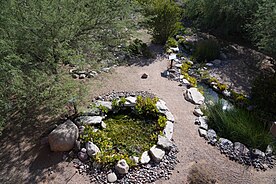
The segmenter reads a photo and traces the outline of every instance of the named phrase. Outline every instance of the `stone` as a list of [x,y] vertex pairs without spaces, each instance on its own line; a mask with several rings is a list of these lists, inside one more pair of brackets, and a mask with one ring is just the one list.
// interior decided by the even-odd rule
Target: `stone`
[[104,129],[106,129],[106,125],[102,120],[101,125],[101,127]]
[[216,132],[212,129],[209,129],[207,132],[207,137],[206,137],[208,141],[212,142],[216,142],[217,136]]
[[199,123],[199,127],[203,129],[208,130],[207,117],[205,116],[201,117],[198,118]]
[[165,151],[159,147],[155,145],[149,149],[151,150],[149,151],[151,156],[152,156],[152,158],[155,162],[159,163],[165,155]]
[[206,138],[207,136],[207,131],[205,129],[199,128],[198,131],[200,136]]
[[86,148],[88,156],[92,157],[95,156],[99,151],[100,153],[100,149],[96,146],[98,145],[96,145],[89,141],[89,142],[86,143]]
[[81,144],[79,140],[76,140],[74,146],[74,150],[77,151],[81,150]]
[[79,77],[79,79],[83,79],[87,76],[84,74],[80,74]]
[[117,181],[117,177],[115,173],[113,171],[111,174],[110,172],[107,176],[107,179],[109,183],[113,183]]
[[147,73],[143,73],[145,74],[142,74],[141,78],[143,79],[147,79],[148,78],[148,74]]
[[180,68],[182,67],[182,64],[175,64],[175,67]]
[[78,152],[78,156],[79,160],[83,162],[87,161],[88,157],[88,156],[86,152],[79,151],[81,152]]
[[83,134],[85,129],[85,126],[81,125],[80,127],[79,125],[79,134]]
[[217,66],[221,65],[221,63],[222,61],[218,59],[216,59],[210,62],[211,63],[214,65]]
[[258,149],[254,149],[253,148],[252,153],[255,157],[264,158],[265,157],[265,153]]
[[178,53],[179,52],[179,48],[177,47],[171,47],[170,50],[174,51],[172,52]]
[[163,112],[168,111],[168,109],[165,102],[163,100],[159,100],[158,102],[157,100],[156,106],[159,111],[159,112]]
[[166,125],[163,131],[164,136],[168,138],[170,141],[172,139],[173,133],[173,123],[171,121],[167,121],[166,124]]
[[69,70],[69,74],[72,74],[76,72],[76,69],[74,68]]
[[83,70],[80,70],[75,72],[80,75],[83,74],[85,75],[87,72]]
[[166,70],[162,73],[160,74],[164,77],[168,77],[170,74],[171,73],[167,70]]
[[205,66],[209,67],[213,67],[213,64],[211,63],[206,63]]
[[158,135],[158,140],[157,145],[167,150],[169,150],[173,148],[173,144],[171,140],[164,136]]
[[88,78],[92,78],[96,76],[92,73],[90,71],[87,75]]
[[106,68],[108,67],[100,69],[104,72],[108,73],[110,70],[110,68]]
[[184,85],[189,86],[191,85],[189,81],[187,79],[183,79],[182,82]]
[[146,152],[143,152],[141,156],[140,161],[141,164],[145,164],[149,163],[151,159],[150,158],[148,151],[144,151]]
[[199,117],[204,115],[200,108],[195,108],[193,113],[195,113],[193,114]]
[[68,120],[62,124],[58,126],[50,133],[48,137],[48,141],[50,145],[51,151],[61,151],[61,152],[65,151],[69,151],[72,149],[73,149],[75,142],[77,139],[79,135],[79,131],[77,126],[70,120]]
[[96,107],[102,106],[107,108],[109,111],[112,110],[112,102],[106,101],[96,101],[95,105],[96,103]]
[[127,174],[129,170],[129,166],[126,161],[126,160],[123,159],[119,161],[118,162],[115,166],[115,170],[120,174]]
[[139,161],[139,157],[134,156],[130,156],[130,160],[134,162],[136,166],[137,164],[138,166]]
[[73,75],[72,73],[72,77],[75,79],[79,78],[79,75],[74,73]]
[[181,80],[185,79],[184,78],[184,75],[180,75],[179,78]]
[[130,96],[126,98],[126,104],[125,102],[124,106],[129,107],[135,107],[137,98],[135,97]]
[[224,138],[220,138],[219,141],[220,145],[219,143],[220,147],[224,148],[225,147],[229,148],[233,148],[233,143],[229,140]]
[[189,88],[191,89],[187,89],[184,94],[184,96],[186,100],[191,102],[197,105],[202,105],[200,104],[204,103],[205,98],[204,97],[197,89],[198,88]]
[[174,122],[175,120],[171,112],[167,111],[164,112],[166,113],[164,113],[168,121]]
[[239,156],[248,156],[249,154],[249,150],[246,146],[239,142],[235,142],[234,145],[234,152],[237,156],[241,157]]
[[84,125],[93,125],[100,124],[102,121],[103,117],[99,116],[80,116],[74,120],[78,122],[79,122]]
[[270,130],[271,134],[275,137],[276,137],[276,122],[273,122],[271,127]]
[[266,153],[265,154],[269,156],[271,156],[273,152],[273,147],[270,145],[268,145],[266,149]]
[[231,96],[231,92],[227,90],[223,90],[225,91],[222,91],[222,94],[226,97],[230,97]]

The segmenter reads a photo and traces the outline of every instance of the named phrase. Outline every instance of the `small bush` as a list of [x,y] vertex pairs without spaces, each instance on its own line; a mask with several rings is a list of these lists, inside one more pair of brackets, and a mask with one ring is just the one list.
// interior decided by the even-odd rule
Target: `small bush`
[[167,40],[166,45],[166,47],[170,48],[168,47],[174,47],[174,48],[178,46],[178,42],[173,38],[171,37]]
[[184,77],[184,78],[190,82],[191,86],[192,86],[196,87],[197,85],[197,79],[193,77],[188,74],[189,69],[192,65],[190,63],[186,62],[182,64],[181,69],[181,73]]
[[127,51],[128,51],[130,55],[135,56],[149,58],[154,58],[154,55],[153,54],[148,47],[147,44],[142,42],[142,40],[136,39],[128,46]]
[[200,62],[210,61],[218,58],[220,53],[219,45],[216,41],[212,39],[208,39],[208,40],[199,41],[196,46],[196,47],[195,51],[193,55],[196,60]]
[[150,117],[153,116],[153,117],[157,116],[158,110],[156,106],[156,104],[158,100],[158,98],[156,98],[156,97],[152,99],[148,97],[144,98],[142,96],[138,96],[137,99],[135,109],[136,110],[138,114],[143,115]]
[[250,148],[257,148],[265,151],[267,145],[273,143],[273,139],[269,132],[265,127],[264,123],[260,122],[257,117],[254,113],[243,109],[237,108],[231,109],[226,111],[222,109],[223,106],[221,102],[219,102],[212,106],[209,105],[206,111],[208,118],[208,123],[209,127],[215,130],[220,137],[224,137],[234,142],[240,142],[244,144]]

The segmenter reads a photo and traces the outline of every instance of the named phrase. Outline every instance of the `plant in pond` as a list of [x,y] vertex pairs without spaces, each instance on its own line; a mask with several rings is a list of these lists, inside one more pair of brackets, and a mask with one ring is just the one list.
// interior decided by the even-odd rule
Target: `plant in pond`
[[156,97],[152,98],[148,97],[144,98],[141,96],[137,96],[136,105],[135,104],[135,109],[139,115],[151,116],[156,117],[158,112],[158,110],[156,106],[156,104],[159,99]]
[[93,126],[87,126],[85,130],[83,135],[81,135],[81,140],[84,142],[93,140],[91,141],[98,146],[101,152],[98,153],[94,159],[98,162],[103,164],[107,166],[111,166],[121,159],[125,159],[131,167],[134,163],[128,158],[131,156],[139,156],[145,151],[149,150],[157,141],[157,137],[160,132],[157,125],[157,120],[147,121],[146,119],[142,119],[138,117],[133,117],[129,115],[125,114],[116,114],[111,116],[105,120],[106,125],[106,129],[100,130],[95,132]]
[[264,123],[260,122],[254,113],[240,108],[235,108],[228,110],[223,110],[222,107],[223,106],[221,102],[219,102],[214,105],[208,105],[206,112],[207,117],[208,115],[208,123],[209,127],[215,130],[219,136],[224,137],[232,141],[236,142],[240,142],[244,144],[250,148],[257,148],[265,151],[268,144],[273,144],[273,139],[269,132]]

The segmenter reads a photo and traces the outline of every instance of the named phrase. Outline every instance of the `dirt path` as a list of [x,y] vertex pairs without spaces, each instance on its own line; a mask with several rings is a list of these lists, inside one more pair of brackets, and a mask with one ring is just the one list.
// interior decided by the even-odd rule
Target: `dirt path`
[[[176,121],[174,129],[174,140],[179,149],[178,158],[180,162],[175,169],[170,180],[166,181],[161,180],[156,182],[162,184],[175,184],[186,183],[188,173],[193,165],[203,165],[203,168],[210,172],[220,183],[239,183],[244,184],[248,183],[265,184],[276,184],[276,169],[270,170],[266,172],[257,172],[251,168],[247,168],[230,160],[223,155],[215,148],[207,144],[203,139],[198,136],[197,128],[194,124],[193,105],[185,101],[183,97],[183,87],[178,86],[178,83],[162,78],[160,73],[167,67],[167,60],[159,58],[154,62],[142,67],[140,66],[119,67],[113,70],[111,74],[103,74],[99,76],[97,80],[88,82],[91,87],[91,97],[97,95],[113,91],[130,91],[145,90],[155,94],[166,102],[168,107],[175,117]],[[0,183],[89,183],[89,178],[75,173],[76,169],[74,168],[72,163],[63,162],[61,154],[50,153],[47,147],[34,146],[33,142],[23,143],[17,140],[22,153],[20,153],[17,145],[11,144],[12,140],[6,139],[6,146],[1,139],[1,148],[9,148],[11,153],[18,152],[18,155],[14,155],[15,161],[9,153],[0,153],[1,166],[0,179]],[[141,79],[140,77],[144,72],[150,75],[147,79]],[[22,148],[30,148],[25,150]]]

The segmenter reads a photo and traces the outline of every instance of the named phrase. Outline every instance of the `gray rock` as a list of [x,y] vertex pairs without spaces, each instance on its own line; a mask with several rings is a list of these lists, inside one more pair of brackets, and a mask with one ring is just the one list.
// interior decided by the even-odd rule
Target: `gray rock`
[[195,113],[193,114],[199,117],[204,115],[200,108],[195,108],[193,113]]
[[174,122],[175,120],[171,112],[167,111],[164,112],[166,113],[164,113],[168,121]]
[[210,62],[211,63],[214,65],[217,66],[221,65],[221,63],[222,61],[218,59],[216,59]]
[[172,122],[171,121],[168,121],[167,120],[166,125],[163,131],[164,136],[168,138],[170,141],[172,139],[173,133],[173,126],[174,126]]
[[108,73],[110,70],[110,68],[102,68],[101,70],[104,72]]
[[174,51],[172,52],[178,53],[179,52],[179,48],[177,47],[171,47],[170,50]]
[[207,131],[205,129],[199,128],[198,131],[200,136],[206,138],[207,136]]
[[208,130],[207,117],[205,116],[201,117],[198,118],[199,123],[199,127],[203,129]]
[[100,124],[102,121],[103,117],[99,116],[79,116],[75,121],[79,122],[84,125],[93,125]]
[[79,75],[74,73],[73,75],[72,73],[72,77],[75,79],[79,78]]
[[71,120],[67,120],[67,121],[57,127],[50,133],[48,137],[48,141],[50,145],[51,151],[69,151],[72,149],[73,149],[75,142],[77,139],[79,135],[79,131],[77,127]]
[[239,142],[235,142],[234,145],[234,152],[237,156],[241,157],[239,156],[248,156],[249,154],[249,150],[246,146]]
[[213,129],[209,129],[207,132],[207,140],[211,142],[211,143],[216,142],[217,138],[217,134],[216,133]]
[[140,163],[142,164],[146,164],[150,162],[150,157],[148,151],[144,151],[146,152],[143,152],[140,159]]
[[79,79],[85,79],[86,75],[84,74],[80,74],[79,77]]
[[78,152],[78,156],[79,160],[83,162],[87,161],[88,157],[88,156],[86,152],[79,151],[81,152]]
[[270,155],[268,156],[272,155],[273,151],[273,147],[270,145],[268,145],[266,149],[266,155]]
[[95,103],[97,107],[102,106],[106,107],[108,110],[112,110],[112,102],[106,101],[96,101],[96,103]]
[[197,105],[202,105],[200,104],[204,103],[205,98],[204,97],[197,89],[198,88],[189,88],[191,89],[187,89],[184,94],[184,96],[186,100],[191,102]]
[[129,167],[126,161],[126,160],[123,159],[119,161],[118,162],[115,166],[115,170],[120,174],[127,174],[129,170]]
[[233,143],[229,140],[224,138],[220,138],[219,141],[220,145],[219,143],[220,147],[225,148],[223,147],[228,148],[233,148]]
[[221,93],[226,97],[230,97],[231,96],[231,92],[227,90],[225,90]]
[[159,163],[165,155],[165,151],[159,147],[158,148],[155,144],[150,150],[150,152],[149,150],[151,157],[152,155],[152,159],[156,162]]
[[117,181],[117,177],[115,173],[113,171],[111,174],[110,172],[107,176],[107,179],[109,183],[113,183]]
[[139,161],[139,157],[134,156],[130,156],[130,160],[134,162],[136,166],[137,164],[138,166]]
[[99,151],[100,153],[100,149],[96,146],[98,145],[96,145],[91,142],[87,142],[86,144],[86,148],[88,156],[92,157],[95,156]]
[[258,149],[253,149],[252,152],[253,155],[257,157],[264,158],[265,157],[265,153]]
[[205,66],[209,67],[213,67],[214,64],[212,63],[206,63]]
[[160,146],[165,149],[168,150],[172,149],[173,145],[172,141],[166,137],[159,135],[158,136],[158,140],[157,145]]
[[159,112],[163,112],[168,111],[168,109],[165,102],[163,100],[159,100],[158,102],[157,100],[156,106],[159,111]]
[[129,107],[135,107],[137,98],[135,97],[130,96],[126,98],[126,104],[125,102],[124,106]]

